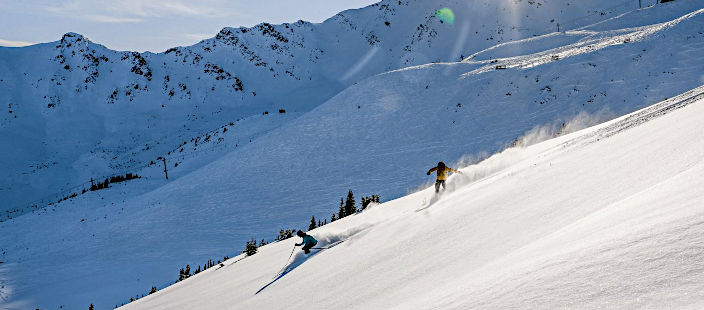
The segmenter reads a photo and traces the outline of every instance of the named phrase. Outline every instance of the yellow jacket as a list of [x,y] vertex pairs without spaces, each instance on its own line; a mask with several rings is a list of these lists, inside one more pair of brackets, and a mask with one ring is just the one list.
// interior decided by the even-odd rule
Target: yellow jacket
[[435,171],[437,171],[437,180],[446,180],[448,176],[448,172],[458,173],[457,172],[457,171],[451,168],[446,166],[441,170],[437,168],[439,167],[434,167],[429,170],[427,174],[429,174]]

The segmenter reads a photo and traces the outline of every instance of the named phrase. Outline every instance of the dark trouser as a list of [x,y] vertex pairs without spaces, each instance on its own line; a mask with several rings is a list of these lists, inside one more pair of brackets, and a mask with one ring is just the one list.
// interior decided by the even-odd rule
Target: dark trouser
[[442,185],[444,191],[445,187],[446,189],[445,180],[436,180],[435,186],[435,190],[437,194],[438,193],[440,188],[440,185]]
[[310,253],[310,249],[316,245],[318,243],[314,244],[310,243],[312,244],[307,244],[302,248],[306,254]]

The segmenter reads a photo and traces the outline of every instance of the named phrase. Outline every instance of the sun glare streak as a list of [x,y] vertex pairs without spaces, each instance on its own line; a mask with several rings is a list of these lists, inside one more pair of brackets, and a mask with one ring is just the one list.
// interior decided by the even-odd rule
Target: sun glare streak
[[371,60],[377,52],[378,52],[379,48],[375,46],[366,53],[355,65],[342,76],[341,80],[344,81],[348,80],[350,78],[362,70]]

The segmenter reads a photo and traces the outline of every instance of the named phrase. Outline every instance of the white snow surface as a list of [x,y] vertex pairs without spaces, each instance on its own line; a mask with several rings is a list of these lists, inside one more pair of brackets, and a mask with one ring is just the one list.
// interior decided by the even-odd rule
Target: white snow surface
[[[162,53],[142,53],[110,50],[77,33],[67,33],[58,41],[21,48],[0,47],[0,142],[4,151],[0,155],[0,194],[5,202],[0,207],[3,220],[37,209],[86,187],[90,180],[138,170],[157,158],[169,155],[194,138],[241,120],[284,109],[289,113],[304,113],[322,104],[344,89],[365,78],[391,70],[434,62],[459,61],[465,56],[500,43],[556,31],[555,19],[574,29],[633,10],[633,3],[624,1],[615,5],[611,0],[585,1],[569,4],[561,2],[497,0],[466,1],[386,0],[365,8],[345,11],[319,24],[301,21],[276,25],[265,23],[249,28],[224,28],[213,37],[192,46],[172,48]],[[244,135],[238,122],[221,143],[220,156],[285,123],[282,119],[267,119],[265,129]],[[457,17],[455,25],[441,23],[433,13],[442,6],[452,7]],[[199,153],[210,147],[200,144],[196,149]],[[188,165],[187,171],[197,168],[201,165]]]
[[[633,2],[600,1],[574,2],[506,1],[449,2],[459,16],[455,25],[440,24],[431,14],[441,3],[432,1],[389,2],[343,13],[322,24],[301,23],[271,26],[283,33],[287,26],[307,29],[298,42],[288,35],[289,48],[269,53],[272,43],[284,45],[265,25],[247,30],[224,29],[216,38],[161,54],[139,54],[153,71],[151,82],[129,70],[140,62],[136,54],[110,51],[73,33],[53,44],[0,51],[0,100],[10,101],[13,113],[0,114],[0,170],[10,172],[0,176],[1,211],[10,211],[0,228],[0,308],[23,309],[111,307],[148,292],[151,286],[163,288],[175,281],[179,268],[239,253],[249,237],[271,240],[281,228],[306,227],[311,215],[327,219],[350,188],[358,197],[379,193],[384,201],[408,195],[432,181],[423,173],[440,160],[463,167],[504,148],[521,135],[526,146],[554,135],[564,122],[566,133],[632,112],[704,84],[704,1],[676,1],[633,12]],[[491,269],[489,262],[522,243],[531,243],[563,222],[579,217],[559,218],[550,211],[588,195],[591,210],[602,206],[596,198],[616,199],[618,186],[608,186],[603,194],[575,194],[575,200],[545,194],[524,209],[527,214],[546,202],[545,223],[508,221],[519,226],[543,225],[532,233],[498,231],[481,241],[480,253],[450,256],[436,264],[418,264],[410,268],[412,276],[389,281],[421,279],[433,281],[432,290],[446,291],[439,273],[421,274],[423,270],[443,269],[452,257]],[[359,215],[368,224],[334,224],[328,242],[352,235],[351,242],[398,216],[394,201]],[[145,177],[47,206],[46,202],[82,189],[74,184],[117,173],[136,172]],[[535,153],[515,150],[464,171],[475,180],[493,176]],[[496,209],[482,208],[479,213],[498,210],[482,219],[509,217],[507,206],[531,194],[518,194],[510,187]],[[422,229],[398,227],[393,233],[409,233],[423,242],[417,248],[409,242],[395,248],[420,249],[435,240],[449,246]],[[517,292],[535,285],[554,285],[550,277],[527,285],[507,269],[500,280]],[[275,67],[271,72],[230,56],[249,49]],[[202,74],[209,62],[241,78],[246,92],[231,89],[233,78],[217,79],[217,70]],[[74,52],[78,55],[67,74],[53,57]],[[350,290],[374,296],[394,289],[375,289],[375,280]],[[289,64],[312,74],[307,82],[285,74]],[[149,165],[158,155],[168,158],[170,181],[164,181],[161,164]],[[501,225],[465,217],[467,229]],[[291,251],[286,242],[262,248],[261,258],[270,251]],[[21,201],[45,201],[36,208],[13,210]],[[79,49],[97,52],[98,66],[94,68]],[[324,46],[319,64],[309,58],[312,48]],[[362,299],[333,307],[365,307]],[[420,214],[440,212],[444,199]],[[475,14],[467,31],[459,17]],[[381,40],[373,45],[366,40],[373,29]],[[578,180],[587,183],[603,183],[600,175]],[[386,253],[391,263],[400,259],[375,246],[371,252]],[[423,191],[399,200],[430,198]],[[100,74],[92,83],[83,83],[95,68]],[[489,293],[490,289],[465,279],[479,292]],[[550,184],[553,189],[577,185],[562,181]],[[403,289],[426,292],[432,287],[418,285]],[[564,32],[552,32],[556,16]],[[279,281],[289,278],[308,265],[308,261]],[[283,264],[256,271],[255,278]],[[496,187],[482,203],[493,203]],[[576,171],[596,173],[592,164]],[[107,102],[114,89],[119,89],[116,101]],[[229,46],[234,37],[250,42]],[[627,193],[641,185],[622,184]],[[467,238],[474,230],[452,232]],[[254,292],[267,283],[251,282]],[[566,271],[551,269],[556,278]],[[484,304],[458,305],[471,309]],[[62,103],[46,108],[59,97]],[[39,60],[51,58],[52,67]],[[453,275],[469,270],[459,267]]]
[[[525,148],[510,148],[449,178],[449,187],[437,200],[432,187],[389,202],[308,232],[325,245],[340,241],[335,247],[305,255],[298,249],[288,264],[284,261],[299,237],[264,246],[254,256],[229,259],[221,270],[211,269],[123,307],[127,309],[597,309],[700,309],[704,304],[704,192],[700,191],[704,183],[704,86],[681,96],[609,122]],[[285,263],[289,266],[282,276],[275,277]]]

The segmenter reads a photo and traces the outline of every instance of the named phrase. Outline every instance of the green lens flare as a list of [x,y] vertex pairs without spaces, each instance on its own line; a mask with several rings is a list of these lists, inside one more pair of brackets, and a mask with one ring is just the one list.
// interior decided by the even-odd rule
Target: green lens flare
[[441,8],[441,9],[437,11],[435,15],[439,19],[443,22],[450,24],[454,24],[455,16],[452,10],[448,8]]

